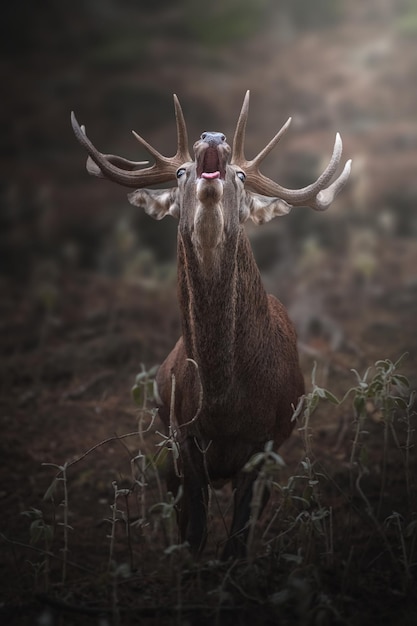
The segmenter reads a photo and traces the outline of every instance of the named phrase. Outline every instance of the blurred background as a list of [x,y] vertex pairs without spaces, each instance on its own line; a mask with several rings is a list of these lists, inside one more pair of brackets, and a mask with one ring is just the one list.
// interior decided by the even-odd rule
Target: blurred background
[[[131,134],[132,128],[168,157],[176,151],[176,135],[172,93],[179,95],[187,122],[191,145],[205,129],[224,132],[231,140],[246,89],[252,90],[245,151],[249,158],[262,149],[290,115],[293,119],[289,132],[263,164],[263,172],[286,187],[302,187],[316,179],[330,159],[336,132],[340,132],[344,143],[343,160],[354,159],[350,182],[324,214],[302,207],[261,227],[247,227],[266,288],[284,302],[297,326],[302,367],[310,390],[312,370],[317,363],[316,381],[340,398],[357,382],[352,367],[362,376],[377,359],[397,360],[406,352],[401,369],[417,387],[417,0],[42,0],[17,0],[3,4],[0,22],[1,121],[0,244],[0,470],[1,536],[18,540],[23,547],[29,542],[29,520],[20,513],[39,506],[53,476],[43,463],[63,463],[94,447],[94,452],[71,471],[70,520],[78,528],[71,541],[71,561],[90,564],[101,574],[108,527],[98,528],[97,520],[107,518],[113,495],[112,481],[131,475],[131,459],[137,454],[137,440],[109,441],[114,434],[130,433],[137,428],[138,412],[130,393],[137,374],[163,361],[181,332],[176,299],[176,221],[169,217],[157,223],[127,201],[125,188],[89,176],[85,169],[86,155],[75,139],[69,120],[72,109],[98,150],[137,160],[148,158]],[[341,493],[351,460],[353,407],[350,398],[337,410],[327,402],[314,415],[316,458],[326,459]],[[8,589],[11,605],[27,601],[32,577],[22,587],[22,574],[36,557],[21,548],[7,550],[8,560],[0,561],[1,590]],[[376,477],[381,467],[384,414],[369,402],[364,450]],[[361,618],[381,609],[381,590],[385,590],[385,571],[377,572],[374,603],[368,606],[369,579],[367,569],[363,578],[353,575],[360,591]],[[402,455],[389,458],[392,510],[407,512],[407,491],[399,476]],[[290,472],[298,473],[300,434],[295,430],[283,453]],[[356,537],[360,562],[371,531],[361,518]],[[344,564],[351,563],[352,550],[337,565],[344,597],[350,603],[351,592],[345,584]],[[367,497],[376,507],[386,493],[375,478]],[[370,563],[378,570],[386,545],[381,543]],[[149,452],[155,454],[155,435],[149,432]],[[342,507],[339,491],[335,491],[334,512]],[[345,525],[335,523],[346,546]],[[157,557],[151,553],[149,571],[153,572]],[[404,554],[398,562],[409,568]]]
[[[135,159],[148,158],[131,134],[133,128],[166,155],[174,154],[176,138],[172,94],[180,96],[192,143],[204,130],[216,129],[231,138],[245,91],[251,89],[251,108],[247,132],[247,156],[253,155],[264,146],[290,115],[294,118],[289,133],[264,164],[263,172],[288,187],[301,187],[315,179],[329,160],[337,130],[344,140],[344,159],[353,158],[352,181],[324,215],[302,207],[262,228],[248,228],[266,286],[289,306],[306,346],[313,329],[332,351],[339,347],[347,332],[343,319],[365,320],[371,297],[379,312],[394,298],[395,306],[372,341],[379,349],[381,336],[398,324],[404,336],[408,324],[395,315],[415,303],[417,286],[415,241],[417,233],[417,0],[214,0],[210,3],[200,0],[74,0],[64,3],[45,0],[42,5],[22,0],[4,8],[0,38],[2,83],[2,168],[0,230],[0,273],[9,293],[19,285],[48,307],[55,307],[64,276],[79,272],[139,282],[162,289],[175,282],[176,221],[168,217],[158,224],[129,204],[123,187],[89,177],[85,170],[85,155],[73,136],[70,124],[71,109],[86,126],[89,137],[100,150]],[[395,332],[392,345],[397,350],[409,349],[409,335],[399,347]],[[3,303],[3,314],[10,315],[16,306]]]

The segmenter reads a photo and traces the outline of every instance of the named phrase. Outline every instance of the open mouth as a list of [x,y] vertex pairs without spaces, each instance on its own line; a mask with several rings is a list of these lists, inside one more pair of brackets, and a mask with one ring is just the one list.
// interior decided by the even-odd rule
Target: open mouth
[[224,140],[224,136],[219,133],[204,133],[201,139],[194,144],[195,157],[196,161],[196,173],[198,178],[202,178],[208,180],[225,179],[226,173],[226,167],[230,154],[230,148]]
[[207,147],[205,150],[203,149],[197,159],[197,176],[209,180],[220,178],[224,178],[225,174],[225,167],[222,168],[219,156],[219,152],[217,147]]

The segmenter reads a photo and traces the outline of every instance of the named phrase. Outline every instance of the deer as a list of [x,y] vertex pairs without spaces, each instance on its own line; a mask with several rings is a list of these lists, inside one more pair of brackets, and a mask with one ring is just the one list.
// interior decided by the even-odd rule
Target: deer
[[[287,189],[261,173],[259,166],[288,130],[291,117],[263,149],[252,160],[246,160],[244,147],[250,94],[247,90],[237,123],[231,148],[222,132],[207,131],[193,144],[194,159],[189,154],[187,128],[179,99],[174,95],[178,150],[173,157],[165,157],[133,130],[133,135],[155,161],[131,161],[119,156],[99,152],[87,136],[85,126],[79,125],[73,112],[71,118],[74,135],[88,154],[87,172],[135,190],[128,194],[129,201],[157,220],[169,215],[178,220],[177,253],[177,289],[182,335],[158,370],[156,377],[159,414],[167,436],[173,437],[179,457],[170,460],[166,478],[167,488],[176,498],[179,536],[197,559],[206,545],[209,490],[231,481],[233,488],[233,515],[222,558],[244,558],[247,554],[247,543],[256,470],[247,471],[247,462],[270,441],[277,451],[293,430],[295,408],[305,393],[304,379],[299,362],[296,331],[281,301],[265,291],[245,228],[248,219],[259,225],[289,213],[293,207],[309,207],[317,211],[325,211],[349,179],[351,160],[347,161],[340,175],[333,181],[342,155],[342,142],[338,132],[330,162],[316,181],[302,189]],[[171,183],[167,188],[150,189],[154,184]],[[261,511],[269,498],[268,493],[261,504]]]

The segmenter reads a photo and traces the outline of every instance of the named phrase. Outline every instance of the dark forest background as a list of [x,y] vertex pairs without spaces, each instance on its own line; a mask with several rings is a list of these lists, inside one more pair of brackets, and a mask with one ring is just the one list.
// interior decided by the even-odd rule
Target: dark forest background
[[[415,477],[415,396],[409,395],[408,423],[391,397],[367,397],[351,369],[366,377],[375,362],[394,363],[404,354],[400,371],[408,377],[411,393],[417,384],[417,0],[49,0],[4,2],[0,13],[0,508],[0,617],[7,624],[67,624],[96,624],[101,607],[118,624],[117,606],[124,606],[127,624],[148,615],[148,624],[181,623],[181,594],[185,615],[201,624],[255,623],[310,624],[414,624],[416,611],[414,594],[416,538]],[[132,128],[170,157],[177,149],[172,94],[180,96],[192,144],[205,129],[222,131],[231,139],[246,89],[252,90],[246,142],[248,158],[257,153],[289,117],[293,119],[289,132],[265,162],[262,171],[286,187],[301,187],[315,180],[329,161],[336,132],[342,133],[345,159],[354,159],[350,182],[325,214],[301,208],[262,227],[247,226],[266,288],[285,303],[298,329],[301,365],[310,391],[313,367],[316,382],[340,398],[356,383],[360,401],[318,407],[305,440],[314,463],[306,463],[303,435],[297,428],[281,452],[288,466],[280,474],[280,485],[299,480],[305,469],[315,467],[320,503],[313,488],[304,511],[305,493],[285,492],[293,505],[269,532],[289,543],[271,560],[261,561],[224,571],[214,561],[224,534],[224,520],[213,514],[207,560],[191,571],[182,552],[176,556],[154,519],[151,505],[162,501],[153,469],[149,474],[144,526],[131,525],[128,542],[120,529],[113,549],[116,565],[129,563],[131,575],[126,581],[108,556],[108,527],[102,524],[113,504],[113,481],[130,489],[131,516],[138,493],[131,485],[132,460],[140,446],[148,460],[154,457],[159,436],[153,431],[138,443],[137,436],[117,441],[111,437],[136,431],[141,414],[130,395],[135,379],[147,383],[148,370],[165,358],[180,333],[175,291],[176,221],[169,217],[157,223],[128,203],[125,188],[87,175],[84,154],[69,125],[72,109],[98,150],[137,160],[148,158],[131,134]],[[82,458],[68,467],[70,542],[68,578],[62,585],[62,502],[42,499],[54,475],[43,463],[60,464]],[[322,540],[335,532],[331,555]],[[366,422],[358,428],[358,405]],[[386,408],[394,406],[388,428]],[[228,491],[215,496],[227,504]]]
[[[347,261],[354,262],[348,248],[356,245],[339,223],[368,227],[372,239],[382,230],[399,237],[415,237],[417,226],[415,213],[417,136],[416,121],[416,5],[412,0],[359,2],[243,0],[213,1],[76,1],[68,2],[15,2],[5,6],[1,27],[2,119],[1,273],[28,278],[43,261],[118,274],[126,272],[143,257],[154,256],[157,263],[175,258],[175,223],[168,219],[156,225],[129,206],[122,189],[87,177],[83,169],[84,156],[72,134],[68,116],[73,109],[99,149],[134,158],[146,157],[129,132],[134,128],[165,154],[175,151],[175,129],[171,93],[178,93],[184,108],[191,142],[207,127],[220,129],[231,137],[245,91],[251,88],[252,100],[248,132],[248,155],[263,146],[289,116],[294,116],[291,132],[265,165],[266,172],[287,186],[300,186],[314,178],[330,154],[336,130],[343,135],[346,158],[354,157],[354,168],[350,187],[326,215],[317,216],[306,210],[294,211],[289,218],[271,226],[265,238],[275,229],[297,232],[294,249],[310,239],[345,250]],[[260,260],[266,265],[274,263],[273,257]],[[365,243],[366,251],[372,255],[372,244]]]

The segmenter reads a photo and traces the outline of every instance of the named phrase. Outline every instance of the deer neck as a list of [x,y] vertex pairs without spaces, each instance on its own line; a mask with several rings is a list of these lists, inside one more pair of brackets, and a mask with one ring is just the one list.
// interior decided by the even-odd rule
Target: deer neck
[[225,396],[233,383],[236,372],[236,363],[244,361],[251,352],[251,344],[256,345],[252,337],[253,329],[258,329],[261,322],[264,326],[268,312],[267,298],[249,242],[242,226],[233,236],[229,236],[220,249],[202,255],[194,246],[191,237],[179,235],[178,248],[179,267],[178,272],[178,285],[183,335],[187,356],[197,362],[204,396],[207,400]]

